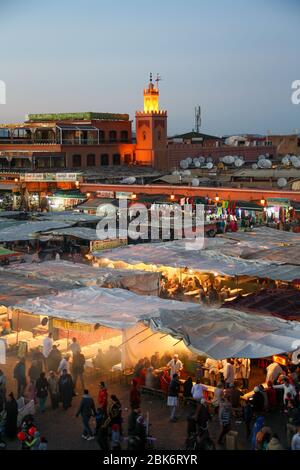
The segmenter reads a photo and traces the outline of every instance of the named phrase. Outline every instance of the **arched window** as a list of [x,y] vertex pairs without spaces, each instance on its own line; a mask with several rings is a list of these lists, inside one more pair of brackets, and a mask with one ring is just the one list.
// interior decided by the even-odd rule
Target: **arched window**
[[108,166],[109,164],[109,155],[107,154],[102,154],[101,157],[100,162],[101,166]]
[[72,161],[73,159],[72,166],[75,167],[81,167],[81,155],[79,154],[75,154],[74,156],[73,154],[73,158]]
[[125,154],[124,159],[124,161],[125,165],[129,165],[131,162],[132,158],[130,154]]
[[122,131],[121,132],[121,141],[124,142],[128,142],[128,131],[124,130]]
[[146,140],[147,136],[146,132],[144,130],[143,135],[143,140]]
[[95,166],[95,155],[93,154],[88,154],[87,157],[87,166]]
[[114,154],[113,157],[113,165],[120,165],[121,163],[121,158],[120,154]]
[[117,140],[117,132],[113,130],[112,129],[109,133],[109,138],[110,142],[116,142]]
[[157,134],[157,137],[160,142],[161,139],[161,131],[159,130]]
[[105,140],[105,132],[103,130],[99,130],[99,142],[104,142]]

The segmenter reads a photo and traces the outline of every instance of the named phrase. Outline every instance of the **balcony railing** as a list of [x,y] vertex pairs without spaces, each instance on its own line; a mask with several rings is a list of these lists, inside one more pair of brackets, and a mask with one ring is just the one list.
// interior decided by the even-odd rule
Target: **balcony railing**
[[103,140],[93,139],[82,139],[76,138],[64,139],[55,141],[52,139],[41,139],[37,140],[27,139],[13,139],[13,140],[5,138],[0,138],[0,145],[59,145],[102,145],[107,144],[130,143],[129,139],[111,140]]

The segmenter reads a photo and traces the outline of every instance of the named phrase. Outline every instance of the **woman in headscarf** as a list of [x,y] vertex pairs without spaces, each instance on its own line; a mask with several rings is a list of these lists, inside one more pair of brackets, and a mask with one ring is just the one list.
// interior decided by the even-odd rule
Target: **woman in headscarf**
[[64,369],[62,374],[59,380],[59,390],[62,403],[65,410],[71,407],[73,394],[74,387],[73,386],[73,382],[72,378],[70,374],[68,374],[66,369]]

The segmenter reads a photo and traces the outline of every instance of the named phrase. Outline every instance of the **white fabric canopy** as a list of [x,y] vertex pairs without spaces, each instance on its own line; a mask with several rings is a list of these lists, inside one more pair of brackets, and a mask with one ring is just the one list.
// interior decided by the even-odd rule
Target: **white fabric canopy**
[[74,263],[67,261],[46,261],[41,263],[27,264],[14,264],[13,266],[2,268],[3,273],[22,275],[32,279],[41,279],[49,281],[68,283],[74,286],[105,286],[123,288],[128,289],[138,294],[149,295],[158,295],[159,285],[159,272],[148,272],[133,270],[120,270],[94,267],[90,265]]
[[204,353],[214,358],[239,357],[259,358],[281,353],[293,351],[300,346],[300,324],[296,322],[290,322],[272,317],[249,314],[229,309],[208,309],[195,304],[163,299],[156,297],[143,297],[121,289],[106,289],[94,287],[88,287],[59,293],[55,295],[30,299],[16,306],[23,311],[39,315],[44,315],[83,323],[94,324],[98,323],[104,326],[119,329],[126,329],[135,325],[139,322],[143,322],[151,327],[155,331],[159,331],[183,340],[190,349],[199,353]]
[[37,238],[37,233],[66,227],[70,227],[73,223],[69,223],[56,221],[39,221],[35,222],[29,221],[31,222],[25,222],[18,225],[17,228],[13,226],[5,228],[2,230],[0,230],[0,242],[19,241],[24,241]]
[[300,266],[287,265],[283,265],[279,263],[261,260],[247,260],[226,255],[217,250],[205,250],[193,249],[193,244],[184,240],[172,242],[131,245],[100,253],[94,252],[93,255],[97,258],[103,259],[107,258],[113,261],[122,261],[133,266],[140,264],[178,268],[187,268],[202,272],[216,272],[223,275],[234,276],[243,276],[269,278],[274,280],[291,281],[300,277]]

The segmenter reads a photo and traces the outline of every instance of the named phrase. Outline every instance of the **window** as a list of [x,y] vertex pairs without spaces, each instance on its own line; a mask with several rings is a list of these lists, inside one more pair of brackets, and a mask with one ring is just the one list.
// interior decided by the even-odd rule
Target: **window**
[[157,136],[157,137],[160,142],[161,138],[161,131],[158,131]]
[[109,164],[109,155],[107,154],[102,154],[101,157],[101,166],[108,166]]
[[71,166],[76,167],[81,167],[81,156],[80,154],[77,154],[73,155],[73,165]]
[[109,138],[110,142],[116,142],[117,140],[117,132],[113,130],[109,132]]
[[145,130],[143,133],[143,140],[146,140],[147,136]]
[[113,165],[120,165],[121,161],[121,159],[120,154],[114,154],[113,157]]
[[105,132],[103,130],[99,130],[99,142],[104,142],[105,140]]
[[87,157],[87,166],[95,166],[95,155],[93,154],[88,154]]
[[121,131],[121,141],[124,142],[128,142],[128,131]]
[[127,166],[128,165],[131,163],[131,155],[129,154],[125,154],[124,158],[124,162]]

